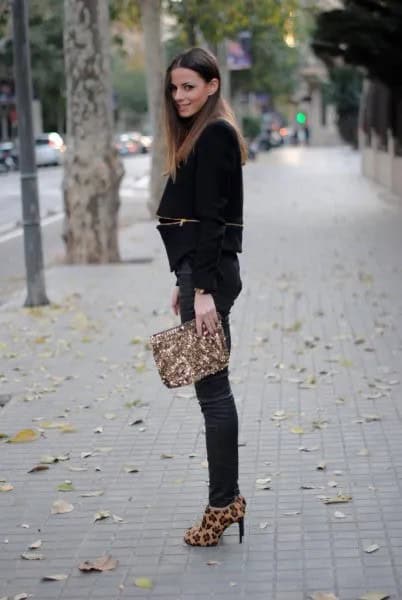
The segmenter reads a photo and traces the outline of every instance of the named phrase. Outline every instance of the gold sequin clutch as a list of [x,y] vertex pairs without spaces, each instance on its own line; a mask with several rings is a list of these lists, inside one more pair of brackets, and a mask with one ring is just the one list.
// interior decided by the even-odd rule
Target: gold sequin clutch
[[213,335],[197,336],[195,319],[172,328],[152,335],[150,341],[156,365],[163,383],[170,388],[180,387],[194,383],[208,375],[214,374],[228,366],[229,360],[229,354],[221,321],[219,321],[217,332]]

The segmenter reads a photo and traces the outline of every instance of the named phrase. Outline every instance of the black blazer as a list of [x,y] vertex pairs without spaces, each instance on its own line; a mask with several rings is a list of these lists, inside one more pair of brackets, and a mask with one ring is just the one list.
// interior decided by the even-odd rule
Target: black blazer
[[177,170],[175,181],[168,179],[157,214],[160,222],[158,229],[165,245],[171,270],[174,271],[183,256],[191,256],[194,286],[211,292],[217,290],[217,278],[219,261],[222,252],[238,253],[242,251],[243,194],[242,170],[240,149],[236,132],[230,124],[220,118],[208,125],[201,134],[193,150],[186,161]]

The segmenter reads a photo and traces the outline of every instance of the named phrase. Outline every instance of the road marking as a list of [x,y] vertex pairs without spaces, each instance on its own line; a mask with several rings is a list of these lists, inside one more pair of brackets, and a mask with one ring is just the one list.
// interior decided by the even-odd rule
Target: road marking
[[[3,243],[19,237],[23,235],[23,229],[22,227],[9,233],[4,235],[0,235],[0,243]],[[60,214],[50,216],[45,218],[41,220],[41,227],[44,227],[58,221],[62,220],[64,217],[64,213],[58,213]]]

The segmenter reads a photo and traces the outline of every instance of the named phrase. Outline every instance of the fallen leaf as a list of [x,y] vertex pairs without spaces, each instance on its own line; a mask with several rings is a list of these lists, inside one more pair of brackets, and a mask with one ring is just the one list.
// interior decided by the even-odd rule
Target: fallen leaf
[[282,514],[282,516],[296,516],[300,514],[300,511],[288,511],[280,514]]
[[49,468],[49,466],[42,464],[40,464],[33,467],[33,468],[28,471],[28,473],[32,473],[42,471],[48,470]]
[[66,461],[70,459],[70,457],[67,453],[66,455],[54,456],[50,455],[46,455],[42,456],[40,460],[40,464],[51,464],[56,463],[62,461]]
[[161,453],[161,458],[164,459],[170,459],[174,458],[174,455],[165,453],[163,453],[162,455]]
[[51,513],[54,514],[62,514],[71,512],[74,508],[75,507],[71,504],[63,500],[57,500],[53,503]]
[[360,456],[369,456],[369,450],[366,448],[364,448],[360,450],[357,454]]
[[111,515],[110,511],[97,511],[99,512],[95,513],[94,520],[94,522],[101,520],[103,520],[109,518]]
[[372,544],[365,548],[365,552],[368,553],[372,553],[380,549],[379,545],[375,544]]
[[364,418],[366,422],[370,422],[381,421],[382,419],[382,417],[376,414],[371,414],[369,415],[363,415]]
[[42,554],[33,552],[27,552],[22,554],[21,553],[21,558],[25,559],[26,560],[43,560],[44,556]]
[[100,426],[94,429],[94,433],[103,433],[103,426]]
[[68,423],[56,421],[42,421],[44,422],[40,422],[40,427],[44,429],[62,429],[70,424],[68,424]]
[[135,420],[131,422],[130,421],[130,426],[133,426],[141,424],[144,422],[143,419],[137,419]]
[[102,490],[94,490],[96,491],[92,491],[81,493],[80,496],[83,497],[96,497],[100,496],[104,494],[104,491]]
[[67,492],[74,491],[75,489],[71,481],[67,480],[57,486],[57,490],[63,492]]
[[324,503],[327,504],[346,503],[352,500],[352,496],[340,494],[334,497],[324,497],[323,500]]
[[327,483],[328,487],[332,487],[333,488],[338,486],[338,483],[335,481],[330,481]]
[[3,483],[5,484],[0,484],[0,492],[8,492],[13,490],[14,488],[14,486],[9,483]]
[[208,560],[206,564],[209,566],[216,566],[221,564],[221,562],[220,561],[212,560]]
[[96,559],[93,561],[87,560],[79,565],[79,570],[86,572],[91,571],[98,571],[100,572],[112,570],[116,568],[118,564],[118,560],[114,559],[109,555],[105,555]]
[[8,442],[13,443],[22,443],[34,441],[38,439],[39,437],[39,432],[31,429],[25,429],[20,431],[10,438],[9,438]]
[[291,432],[297,434],[304,434],[304,429],[300,426],[296,426],[290,429]]
[[268,521],[264,521],[260,523],[259,526],[260,529],[266,529],[268,527],[269,523]]
[[121,517],[117,515],[113,514],[112,517],[114,522],[119,523],[123,523],[124,521],[125,520]]
[[83,459],[87,458],[93,455],[93,453],[89,451],[90,452],[81,452],[80,456],[82,460]]
[[321,462],[316,466],[316,470],[322,470],[320,471],[326,470],[327,467],[325,462]]
[[139,577],[134,580],[134,584],[138,587],[144,589],[152,589],[153,585],[153,583],[151,579],[144,577]]
[[14,596],[13,600],[25,600],[27,599],[32,596],[25,593],[21,593]]
[[0,432],[0,439],[7,439],[9,437],[8,434],[7,434]]
[[268,478],[260,478],[256,480],[256,489],[259,490],[267,490],[271,489],[270,484],[272,480],[270,477],[266,477]]
[[63,581],[67,579],[68,577],[68,575],[62,574],[54,574],[52,575],[47,575],[42,577],[42,581]]
[[316,592],[309,596],[312,600],[338,600],[338,599],[334,594],[326,592]]
[[29,549],[39,549],[42,545],[42,540],[38,540],[34,542],[29,546]]
[[136,467],[132,465],[127,465],[124,467],[124,471],[127,473],[138,473],[139,471],[140,470]]
[[390,595],[384,592],[372,591],[371,592],[367,592],[362,596],[358,599],[361,600],[386,600],[391,597],[390,596]]
[[69,424],[65,424],[64,426],[60,428],[60,432],[63,433],[74,433],[77,431],[75,427],[73,425]]

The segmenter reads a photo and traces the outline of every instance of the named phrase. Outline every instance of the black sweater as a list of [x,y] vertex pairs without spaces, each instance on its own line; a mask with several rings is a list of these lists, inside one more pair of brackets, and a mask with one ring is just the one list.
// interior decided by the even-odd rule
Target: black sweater
[[179,262],[184,256],[191,255],[192,259],[194,286],[211,292],[216,290],[219,259],[222,251],[227,252],[238,253],[242,251],[242,236],[243,192],[241,158],[239,145],[236,133],[231,125],[223,120],[217,120],[207,126],[200,136],[193,150],[187,159],[177,170],[175,181],[168,179],[157,214],[160,221],[158,228],[165,245],[171,270],[174,271]]

